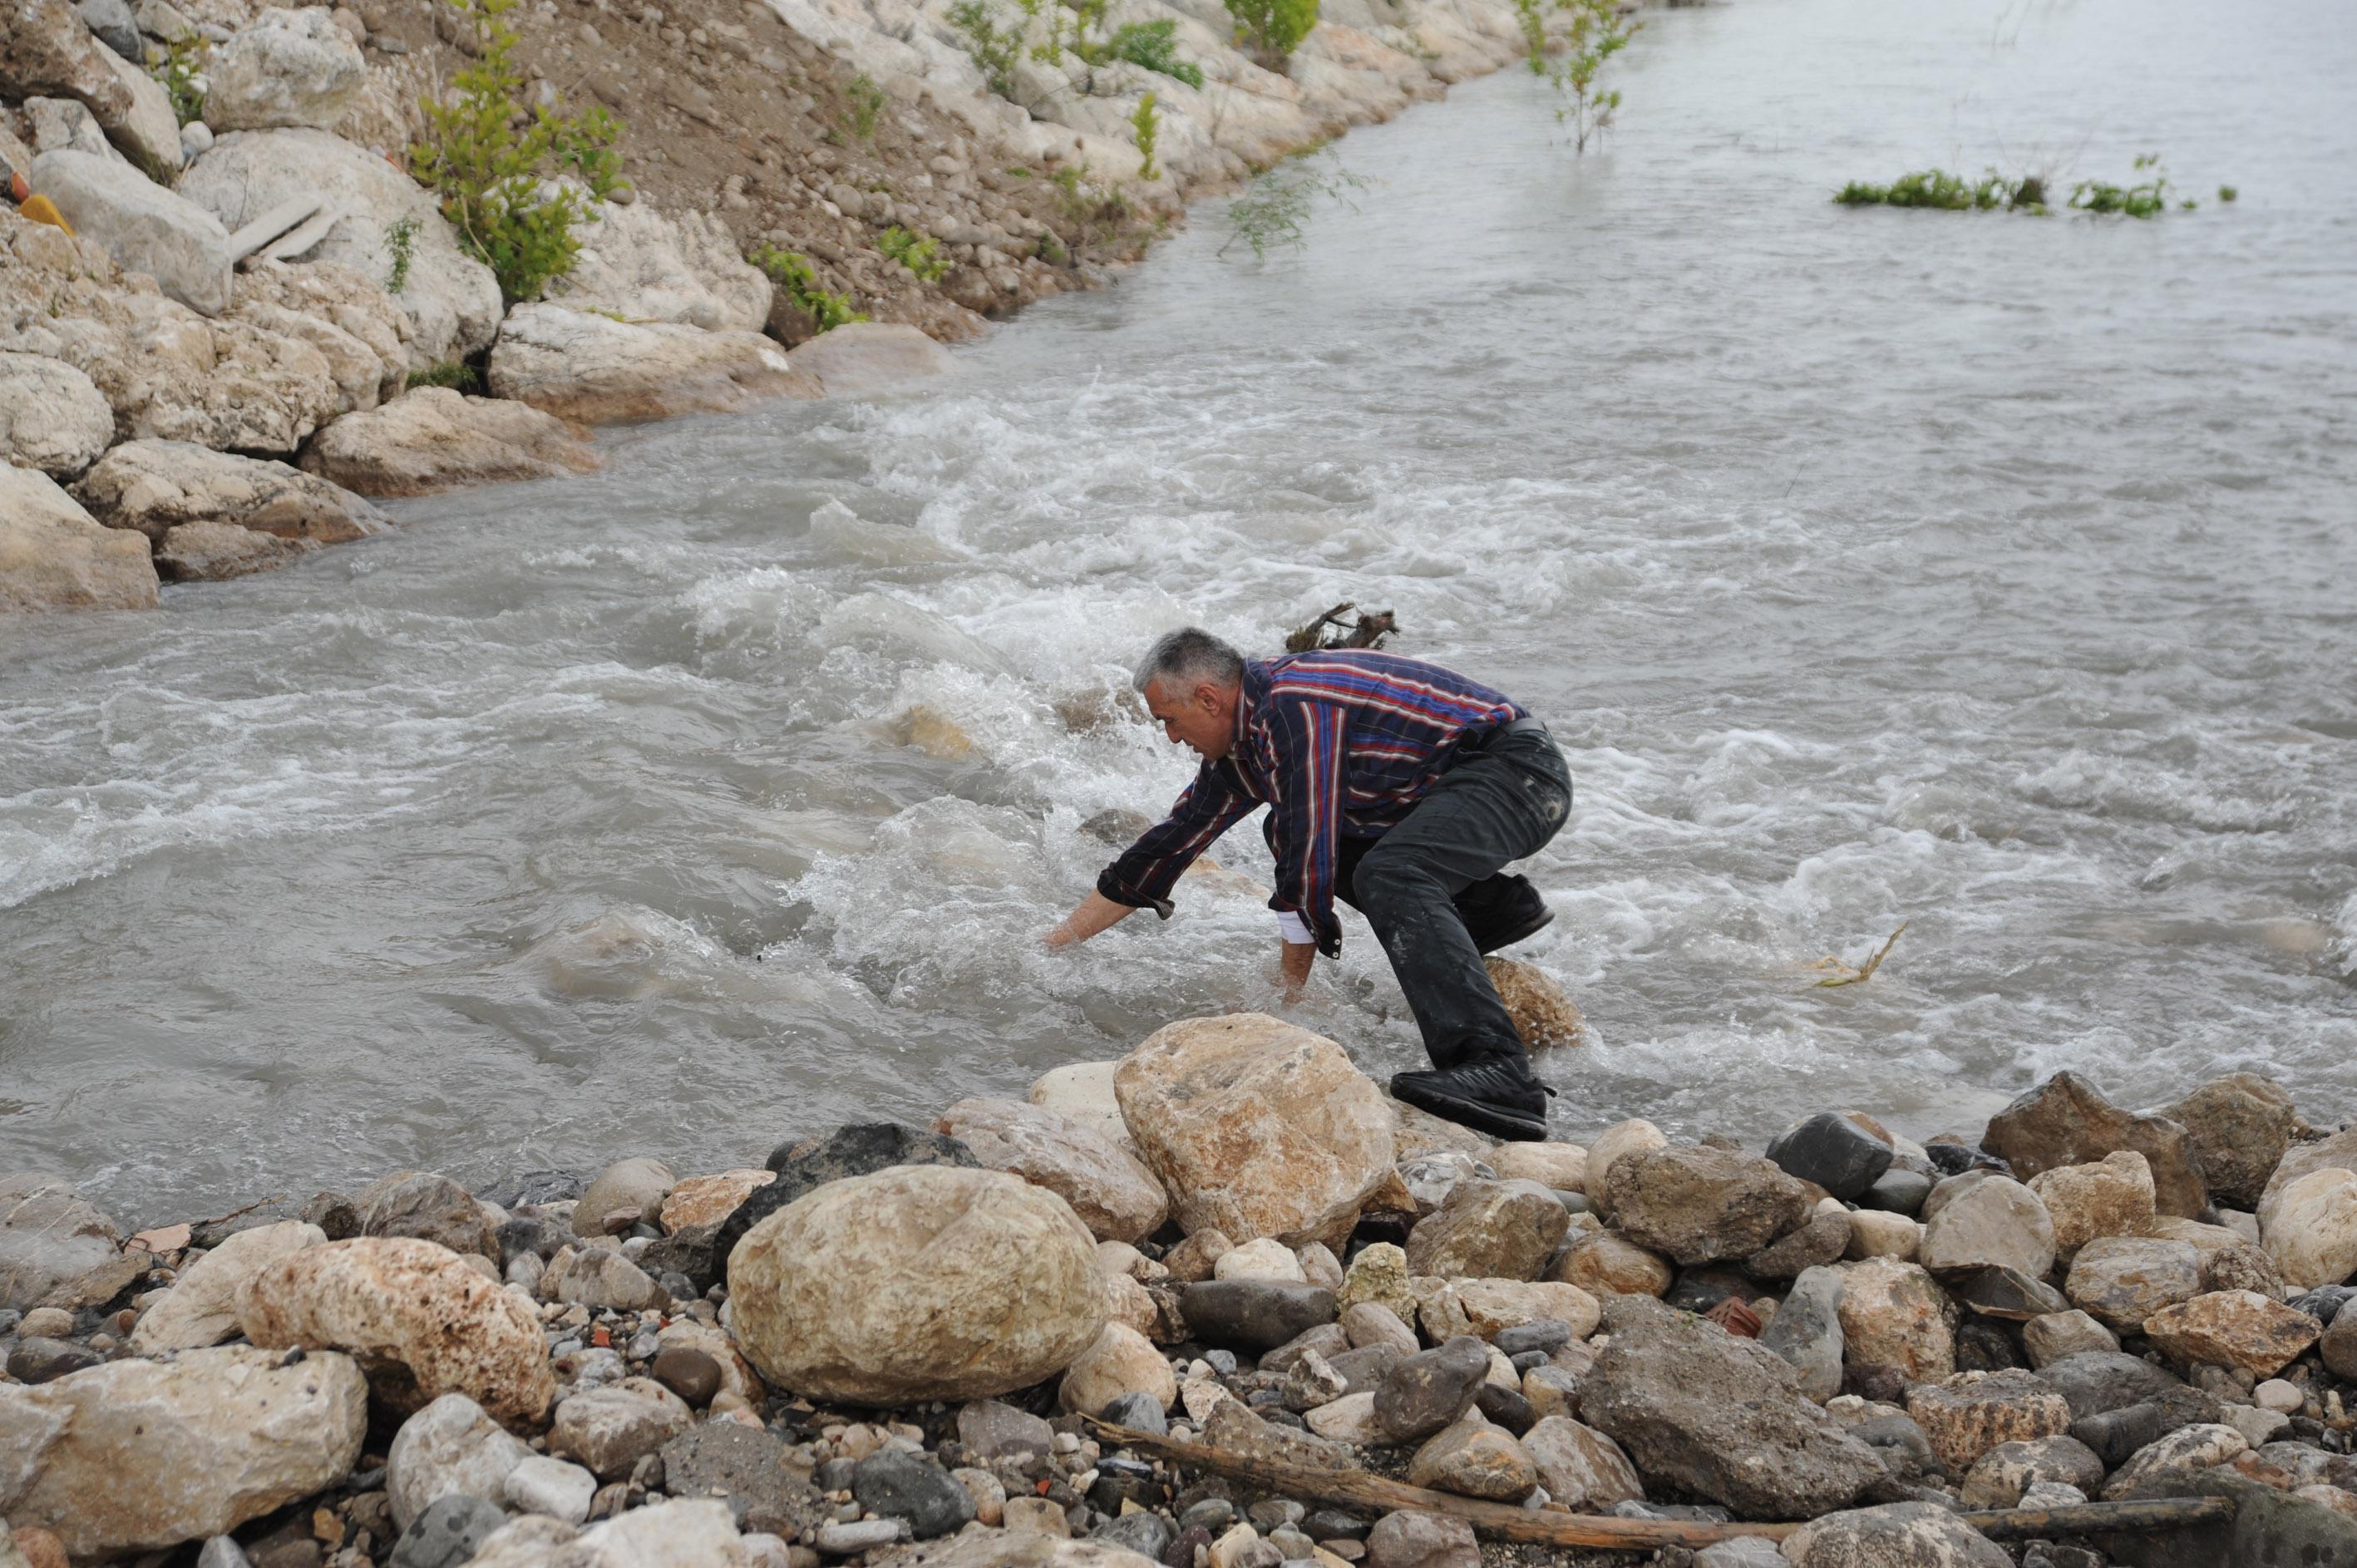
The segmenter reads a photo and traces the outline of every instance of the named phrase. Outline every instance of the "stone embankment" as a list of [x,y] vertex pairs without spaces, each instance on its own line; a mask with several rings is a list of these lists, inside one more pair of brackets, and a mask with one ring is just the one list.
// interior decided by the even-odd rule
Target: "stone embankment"
[[[353,6],[285,9],[232,0],[8,0],[0,11],[0,610],[154,606],[161,582],[239,576],[385,527],[371,499],[594,469],[593,425],[739,408],[768,396],[866,395],[916,382],[943,368],[932,342],[969,336],[987,315],[1098,279],[1182,210],[1184,199],[1517,57],[1523,44],[1506,0],[1336,0],[1280,73],[1239,52],[1220,7],[1125,0],[1123,20],[1167,22],[1200,87],[1134,64],[1022,59],[995,92],[945,1],[821,5],[806,0],[536,0],[511,13],[529,102],[602,102],[620,117],[623,188],[588,207],[578,261],[536,301],[511,301],[405,167],[425,97],[445,92],[474,43],[452,5],[361,0]],[[829,374],[811,364],[821,322],[747,257],[767,247],[803,258],[812,287],[873,318],[825,334]],[[923,277],[877,247],[892,228],[936,243],[941,275]],[[1149,91],[1159,107],[1157,166],[1146,178],[1130,119]],[[1006,5],[997,22],[1044,44],[1052,23]],[[160,79],[180,70],[180,106]],[[200,118],[178,124],[200,87]]]
[[[470,1191],[444,1175],[396,1171],[363,1188],[123,1236],[62,1179],[0,1176],[0,1564],[194,1561],[209,1568],[631,1568],[652,1565],[1452,1568],[1540,1560],[1476,1536],[1577,1527],[1646,1533],[1646,1561],[1706,1568],[2025,1568],[2356,1563],[2357,1131],[2320,1133],[2266,1078],[2222,1078],[2158,1112],[2128,1113],[2067,1072],[2026,1093],[1977,1133],[1913,1143],[1852,1110],[1812,1115],[1753,1155],[1721,1138],[1682,1144],[1639,1119],[1569,1142],[1497,1145],[1390,1101],[1334,1042],[1265,1015],[1176,1022],[1118,1061],[1059,1068],[1019,1100],[964,1100],[927,1128],[865,1123],[787,1138],[759,1165],[684,1176],[647,1156],[589,1174],[531,1170]],[[2172,1498],[2226,1498],[2232,1520],[2108,1534],[2073,1507]]]

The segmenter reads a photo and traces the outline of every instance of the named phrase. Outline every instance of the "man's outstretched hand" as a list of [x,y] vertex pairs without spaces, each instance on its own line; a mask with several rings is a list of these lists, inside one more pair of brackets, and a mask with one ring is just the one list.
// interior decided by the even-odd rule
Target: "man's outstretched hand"
[[1283,988],[1283,1001],[1288,1006],[1300,999],[1309,977],[1317,950],[1315,944],[1288,942],[1282,942],[1280,965]]
[[1067,918],[1045,934],[1042,943],[1050,950],[1060,949],[1082,942],[1117,923],[1134,912],[1133,908],[1114,902],[1093,890]]

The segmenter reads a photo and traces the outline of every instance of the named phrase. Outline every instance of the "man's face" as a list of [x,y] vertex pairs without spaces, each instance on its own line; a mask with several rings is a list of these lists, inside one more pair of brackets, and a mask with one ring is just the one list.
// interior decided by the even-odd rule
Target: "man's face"
[[1172,743],[1187,745],[1206,760],[1220,760],[1232,748],[1237,691],[1208,681],[1186,685],[1159,676],[1148,683],[1144,694],[1149,711]]

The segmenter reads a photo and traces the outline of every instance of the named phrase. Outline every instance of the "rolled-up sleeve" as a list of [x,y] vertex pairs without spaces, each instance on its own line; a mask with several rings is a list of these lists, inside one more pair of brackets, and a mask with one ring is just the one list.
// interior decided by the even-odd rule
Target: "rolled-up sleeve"
[[1347,714],[1331,703],[1305,701],[1284,703],[1277,711],[1278,741],[1287,760],[1283,798],[1273,801],[1269,837],[1276,859],[1275,891],[1270,908],[1297,914],[1313,933],[1319,950],[1330,957],[1340,951],[1340,927],[1332,907],[1337,847],[1342,808]]
[[1096,890],[1114,902],[1135,908],[1152,908],[1166,920],[1172,912],[1170,894],[1179,877],[1226,830],[1261,803],[1237,788],[1219,764],[1206,763],[1174,805],[1168,819],[1141,836],[1134,845],[1100,874]]

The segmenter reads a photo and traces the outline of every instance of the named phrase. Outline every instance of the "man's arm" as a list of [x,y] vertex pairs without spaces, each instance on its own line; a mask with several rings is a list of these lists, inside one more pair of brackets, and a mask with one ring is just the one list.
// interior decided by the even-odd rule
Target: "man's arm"
[[1135,908],[1114,902],[1098,892],[1093,891],[1061,922],[1049,932],[1044,940],[1049,948],[1060,948],[1083,941],[1115,924],[1135,911]]
[[1096,889],[1045,939],[1049,947],[1061,947],[1083,940],[1118,922],[1137,908],[1151,907],[1165,919],[1171,912],[1169,895],[1182,873],[1229,827],[1260,803],[1231,784],[1222,767],[1206,762],[1165,822],[1147,831],[1131,848],[1100,874]]
[[1283,783],[1282,798],[1273,803],[1269,837],[1276,858],[1275,893],[1269,907],[1298,917],[1318,950],[1339,956],[1341,928],[1333,911],[1332,887],[1342,806],[1347,714],[1333,703],[1301,701],[1283,703],[1277,711]]

